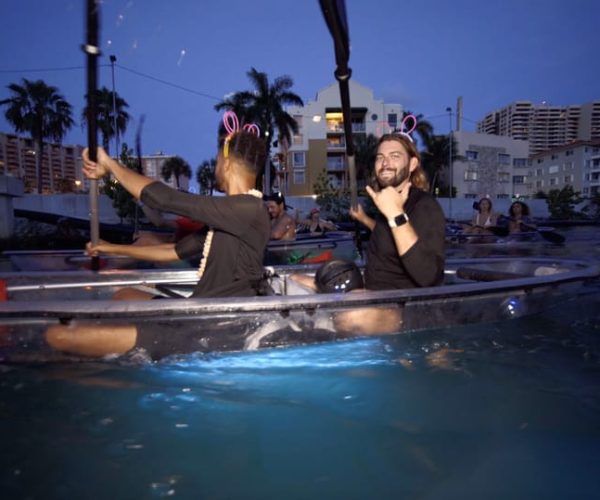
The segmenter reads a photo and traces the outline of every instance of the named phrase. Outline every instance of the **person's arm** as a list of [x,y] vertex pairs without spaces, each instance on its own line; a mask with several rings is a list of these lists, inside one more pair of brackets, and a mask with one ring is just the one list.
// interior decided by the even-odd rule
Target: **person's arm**
[[142,190],[148,185],[156,181],[122,165],[113,159],[106,153],[102,147],[98,147],[97,152],[97,162],[92,162],[89,158],[89,152],[87,147],[83,152],[83,171],[86,176],[91,179],[98,179],[109,173],[111,173],[125,189],[137,199],[140,199]]
[[375,227],[376,221],[367,215],[362,206],[362,205],[358,204],[356,208],[350,207],[349,213],[351,217],[359,222],[365,226],[370,230],[373,231],[374,227]]
[[161,262],[170,262],[180,260],[176,252],[174,243],[169,243],[154,245],[131,245],[113,244],[100,240],[98,244],[94,246],[90,241],[86,246],[86,251],[88,255],[106,254],[124,256],[142,260]]
[[[376,193],[371,187],[367,186],[366,190],[373,200],[378,209],[388,221],[405,212],[404,206],[409,194],[411,183],[407,181],[398,187],[394,187],[390,186]],[[391,228],[394,241],[400,258],[417,242],[418,237],[410,220],[407,223]]]
[[336,225],[326,220],[320,219],[319,224],[325,229],[330,231],[334,231],[338,229],[337,228]]
[[287,213],[272,227],[271,234],[271,239],[278,240],[287,237],[291,236],[291,229],[294,228],[295,230],[295,225],[293,220]]
[[177,225],[175,221],[164,218],[159,210],[153,209],[148,206],[143,204],[141,208],[144,214],[149,221],[155,226],[159,228],[167,228],[176,229]]

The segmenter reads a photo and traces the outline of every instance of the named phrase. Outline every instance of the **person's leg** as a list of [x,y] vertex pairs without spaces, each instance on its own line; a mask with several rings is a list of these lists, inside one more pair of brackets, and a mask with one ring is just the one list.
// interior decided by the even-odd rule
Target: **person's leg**
[[112,297],[113,300],[151,300],[157,296],[151,293],[136,289],[137,288],[123,288],[114,293]]
[[390,306],[392,307],[366,307],[340,312],[333,315],[333,323],[336,331],[340,333],[359,336],[366,335],[380,335],[397,333],[401,331],[402,323],[402,310],[398,307]]
[[46,332],[46,342],[54,349],[71,354],[94,357],[101,357],[112,354],[123,354],[135,347],[137,338],[137,328],[133,325],[72,324],[74,325],[54,325],[49,327]]

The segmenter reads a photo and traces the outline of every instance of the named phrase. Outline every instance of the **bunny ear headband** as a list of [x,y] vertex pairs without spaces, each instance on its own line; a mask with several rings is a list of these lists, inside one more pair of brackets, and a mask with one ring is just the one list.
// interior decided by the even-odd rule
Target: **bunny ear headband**
[[[224,158],[227,158],[229,153],[229,143],[232,137],[238,132],[240,132],[239,120],[236,114],[232,111],[226,111],[223,116],[223,125],[228,134],[224,142],[223,152]],[[260,135],[260,129],[256,124],[252,123],[253,124],[244,124],[240,130],[250,133],[254,133],[258,138]]]
[[[417,118],[413,114],[409,114],[404,117],[401,123],[400,128],[393,132],[393,133],[404,136],[414,143],[413,138],[409,135],[417,128]],[[409,130],[406,123],[410,120],[412,120],[412,126]]]

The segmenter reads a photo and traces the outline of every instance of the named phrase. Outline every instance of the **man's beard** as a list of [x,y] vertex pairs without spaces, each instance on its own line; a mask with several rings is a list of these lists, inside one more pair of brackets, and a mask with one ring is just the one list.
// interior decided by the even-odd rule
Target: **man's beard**
[[407,165],[399,170],[393,177],[385,179],[381,179],[378,175],[376,178],[377,183],[380,189],[384,189],[387,187],[397,187],[401,185],[405,180],[409,178],[410,172]]

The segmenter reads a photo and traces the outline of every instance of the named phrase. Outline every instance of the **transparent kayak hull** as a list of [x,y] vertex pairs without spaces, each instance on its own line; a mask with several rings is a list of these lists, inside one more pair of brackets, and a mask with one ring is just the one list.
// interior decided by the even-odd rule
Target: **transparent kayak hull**
[[287,278],[291,272],[312,273],[316,266],[290,266],[274,268],[273,287],[277,294],[263,297],[215,299],[174,299],[128,302],[110,300],[111,294],[122,286],[154,287],[184,290],[197,280],[194,270],[147,270],[56,273],[6,273],[0,276],[6,299],[0,302],[0,360],[6,362],[65,361],[74,357],[50,348],[45,341],[45,333],[52,324],[115,327],[134,324],[141,339],[150,331],[155,353],[140,353],[154,359],[193,352],[214,352],[288,346],[312,342],[333,341],[367,335],[398,334],[470,324],[503,321],[541,312],[585,292],[588,284],[598,280],[600,268],[587,262],[563,259],[528,258],[524,259],[457,259],[447,261],[445,284],[438,287],[383,291],[369,291],[344,294],[309,294]]

